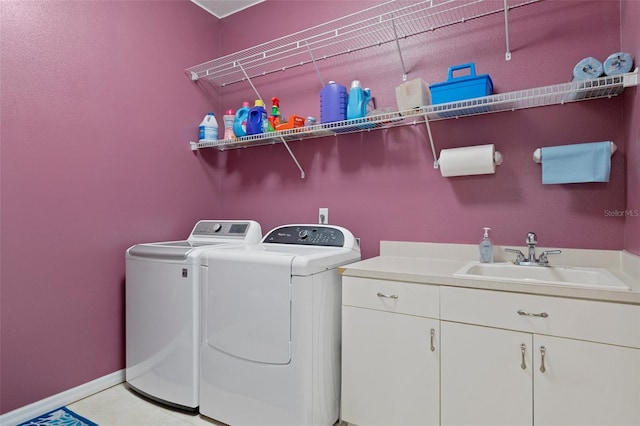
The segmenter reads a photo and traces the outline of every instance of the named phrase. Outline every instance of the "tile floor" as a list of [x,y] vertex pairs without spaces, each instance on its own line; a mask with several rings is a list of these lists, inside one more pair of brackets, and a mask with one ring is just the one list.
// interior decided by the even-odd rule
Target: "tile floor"
[[167,408],[144,399],[131,391],[123,383],[115,386],[71,404],[67,405],[69,409],[101,426],[224,426],[223,424],[197,414],[189,414]]

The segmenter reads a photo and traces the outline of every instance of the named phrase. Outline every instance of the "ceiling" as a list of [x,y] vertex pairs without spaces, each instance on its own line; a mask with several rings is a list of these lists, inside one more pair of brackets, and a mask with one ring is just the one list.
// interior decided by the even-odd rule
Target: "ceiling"
[[266,0],[190,0],[218,18],[221,19],[259,3],[260,3]]

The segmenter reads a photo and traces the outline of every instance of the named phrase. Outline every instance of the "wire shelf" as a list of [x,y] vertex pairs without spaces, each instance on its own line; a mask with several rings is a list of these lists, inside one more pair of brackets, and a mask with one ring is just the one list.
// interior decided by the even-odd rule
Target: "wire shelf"
[[388,128],[420,124],[427,120],[434,121],[475,115],[562,104],[579,101],[617,96],[627,87],[638,86],[638,68],[633,72],[616,76],[608,76],[590,80],[578,81],[494,95],[461,101],[425,106],[418,109],[392,112],[361,118],[260,134],[233,139],[199,142],[191,142],[191,149],[214,148],[221,151],[269,144],[308,139]]
[[[392,0],[347,16],[240,51],[189,68],[184,71],[193,80],[204,79],[222,87],[293,68],[307,65],[311,63],[374,47],[485,16],[504,12],[504,3],[484,0],[426,0],[398,1]],[[538,2],[543,0],[510,0],[507,8],[512,9]]]

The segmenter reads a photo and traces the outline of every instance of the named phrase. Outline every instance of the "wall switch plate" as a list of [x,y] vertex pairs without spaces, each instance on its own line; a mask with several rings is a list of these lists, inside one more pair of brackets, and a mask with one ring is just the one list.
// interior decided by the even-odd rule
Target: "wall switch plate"
[[328,213],[329,215],[328,208],[319,208],[319,212],[318,221],[319,224],[328,224],[329,222]]

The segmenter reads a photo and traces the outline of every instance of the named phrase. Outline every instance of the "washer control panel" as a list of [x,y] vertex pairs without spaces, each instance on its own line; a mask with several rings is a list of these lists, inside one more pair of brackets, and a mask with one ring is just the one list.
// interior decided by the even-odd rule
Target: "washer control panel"
[[264,243],[294,244],[298,245],[319,246],[343,247],[345,243],[344,233],[341,230],[331,226],[301,225],[291,225],[277,228],[270,232],[263,240]]

